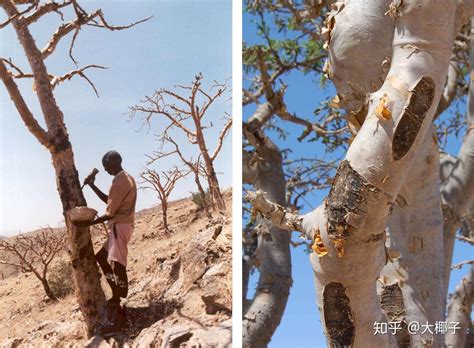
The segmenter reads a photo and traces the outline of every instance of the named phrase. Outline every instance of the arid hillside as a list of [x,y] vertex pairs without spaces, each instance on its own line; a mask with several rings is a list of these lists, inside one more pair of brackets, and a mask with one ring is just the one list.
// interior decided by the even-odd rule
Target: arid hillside
[[[106,339],[98,336],[88,339],[85,335],[85,329],[74,294],[70,294],[56,302],[47,299],[40,282],[32,273],[11,274],[0,281],[0,347],[181,347],[226,347],[231,345],[232,264],[231,195],[231,190],[224,193],[227,209],[225,214],[215,213],[211,220],[189,199],[171,202],[168,213],[172,234],[165,234],[161,221],[162,214],[159,206],[138,212],[134,234],[130,243],[128,271],[130,287],[128,298],[124,302],[128,326],[123,332]],[[98,229],[93,232],[94,247],[97,252],[106,238],[103,231]],[[102,276],[102,286],[109,298],[109,288]],[[65,253],[59,257],[68,260]]]

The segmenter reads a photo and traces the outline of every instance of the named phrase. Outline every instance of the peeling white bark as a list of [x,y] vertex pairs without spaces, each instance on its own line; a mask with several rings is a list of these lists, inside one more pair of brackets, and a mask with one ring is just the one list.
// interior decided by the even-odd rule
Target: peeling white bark
[[[319,231],[322,241],[330,253],[321,258],[312,253],[311,258],[315,274],[318,299],[326,334],[330,346],[379,347],[395,344],[388,335],[373,335],[373,323],[384,319],[376,293],[375,281],[384,265],[386,258],[383,242],[383,234],[390,208],[406,179],[413,162],[419,154],[419,148],[429,129],[443,89],[452,47],[456,6],[453,1],[405,1],[395,12],[391,65],[386,78],[380,89],[370,95],[367,117],[349,149],[345,160],[341,165],[326,203],[305,218],[303,225],[309,238],[313,238],[315,232]],[[370,33],[389,36],[381,23],[389,21],[380,14],[387,1],[376,1],[350,0],[334,18],[335,22],[349,25],[360,18],[359,8],[364,8],[376,15],[363,16]],[[371,49],[345,62],[352,64],[365,64],[372,54],[377,60],[378,41],[376,37],[371,43]],[[363,44],[338,35],[336,26],[330,42],[330,52],[338,46]],[[334,79],[345,79],[338,75],[339,65],[345,68],[339,59],[339,63],[333,61],[332,72]],[[382,68],[372,74],[379,79]],[[372,65],[365,65],[364,75]],[[348,100],[346,93],[342,99]]]
[[[379,292],[384,297],[395,283],[400,288],[403,301],[401,309],[404,313],[399,319],[405,320],[404,327],[408,322],[431,323],[444,320],[444,314],[445,292],[443,286],[444,265],[443,250],[443,223],[439,182],[439,154],[434,138],[434,126],[430,134],[426,136],[418,151],[417,161],[412,167],[408,176],[399,194],[396,205],[387,222],[389,239],[386,244],[388,248],[399,253],[400,258],[387,263],[380,275]],[[420,331],[415,334],[410,335],[405,331],[396,336],[400,347],[402,342],[409,343],[414,347],[423,346],[423,342],[431,342],[436,346],[443,346],[443,336]],[[395,321],[388,313],[390,321]],[[389,307],[395,305],[389,302]],[[385,311],[387,306],[383,305]]]

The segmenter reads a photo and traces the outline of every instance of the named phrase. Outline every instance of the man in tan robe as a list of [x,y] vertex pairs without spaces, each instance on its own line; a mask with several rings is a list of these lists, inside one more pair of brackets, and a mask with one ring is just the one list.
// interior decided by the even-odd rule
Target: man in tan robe
[[136,200],[137,198],[137,189],[135,181],[128,173],[124,171],[121,165],[122,159],[119,153],[115,151],[109,151],[104,156],[102,160],[103,165],[106,172],[114,176],[113,182],[108,195],[104,193],[95,185],[94,180],[95,175],[85,180],[91,188],[103,202],[107,203],[106,213],[91,222],[79,223],[83,226],[92,225],[108,221],[109,235],[107,240],[96,255],[96,259],[104,274],[112,290],[112,298],[107,302],[118,304],[120,303],[120,298],[126,298],[128,293],[128,279],[126,271],[128,251],[128,246],[133,230]]

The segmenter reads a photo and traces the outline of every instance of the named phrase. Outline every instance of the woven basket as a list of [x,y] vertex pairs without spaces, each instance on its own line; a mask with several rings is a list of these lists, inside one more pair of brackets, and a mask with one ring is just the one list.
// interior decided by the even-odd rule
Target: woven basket
[[78,207],[74,208],[69,211],[69,215],[72,222],[88,221],[92,221],[95,217],[97,215],[97,211],[91,208],[90,208],[83,206],[82,207]]

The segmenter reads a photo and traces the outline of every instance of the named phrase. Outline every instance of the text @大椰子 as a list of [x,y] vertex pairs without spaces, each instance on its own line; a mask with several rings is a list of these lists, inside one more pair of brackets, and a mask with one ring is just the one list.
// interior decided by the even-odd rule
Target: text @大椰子
[[399,321],[389,322],[374,322],[373,328],[374,330],[374,335],[383,334],[390,334],[395,335],[406,328],[409,334],[413,335],[416,334],[426,334],[426,333],[438,335],[449,334],[456,334],[456,330],[461,330],[461,326],[459,322],[436,321],[434,324],[430,324],[429,322],[421,323],[417,321],[413,321],[406,323]]

